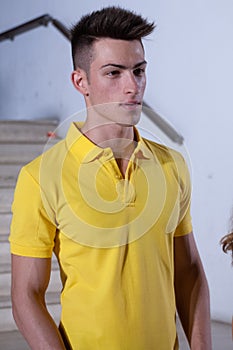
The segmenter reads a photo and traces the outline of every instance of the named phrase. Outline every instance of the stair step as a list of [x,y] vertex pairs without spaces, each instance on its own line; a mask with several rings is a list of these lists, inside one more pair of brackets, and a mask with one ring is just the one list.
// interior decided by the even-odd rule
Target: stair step
[[10,257],[8,262],[3,262],[1,259],[0,270],[0,275],[3,276],[5,274],[11,273],[11,272]]
[[0,164],[0,190],[1,192],[1,188],[8,188],[15,187],[16,181],[20,170],[23,165],[24,164]]
[[[13,318],[12,314],[11,301],[10,296],[1,296],[0,299],[1,316],[0,321],[0,330],[1,332],[5,331],[9,331],[17,329],[17,327]],[[48,310],[57,324],[59,324],[60,314],[61,309],[60,304],[60,296],[59,298],[60,293],[58,292],[49,292],[47,293],[46,294],[46,299]]]
[[55,132],[60,120],[55,119],[49,120],[45,120],[41,119],[42,120],[17,120],[19,121],[13,120],[0,120],[0,142],[2,143],[6,142],[7,143],[18,143],[22,142],[33,143],[43,143],[47,142],[50,132]]
[[1,144],[0,151],[0,164],[25,164],[29,162],[33,159],[37,157],[56,143],[58,142],[58,139],[49,141],[49,143],[33,144]]
[[5,214],[3,213],[8,213],[11,211],[11,207],[13,199],[14,193],[14,188],[0,188],[0,213]]
[[[0,331],[10,331],[17,328],[13,319],[11,308],[11,299],[10,295],[11,283],[11,262],[10,245],[8,241],[12,216],[11,209],[17,178],[20,170],[22,166],[30,161],[52,146],[60,140],[58,137],[50,138],[51,133],[55,131],[58,124],[58,120],[37,120],[35,121],[0,121],[0,273],[1,277],[0,290],[0,306],[1,310],[0,325]],[[47,304],[50,312],[55,321],[59,322],[60,314],[60,292],[62,288],[60,277],[60,270],[55,256],[53,255],[50,281],[46,295]]]
[[[10,245],[8,241],[3,241],[2,243],[1,241],[0,248],[0,252],[1,262],[5,262],[8,258],[8,257],[10,254]],[[6,236],[5,234],[4,236]]]
[[[17,327],[13,318],[12,313],[12,309],[10,308],[5,309],[1,310],[0,327],[0,332],[3,332],[17,330]],[[51,304],[47,306],[49,312],[57,325],[59,324],[60,319],[60,315],[61,309],[60,304]]]
[[1,234],[0,237],[0,244],[5,243],[3,242],[8,242],[8,240],[9,234]]
[[0,213],[0,235],[5,234],[9,234],[10,230],[10,225],[12,217],[12,214],[10,213]]

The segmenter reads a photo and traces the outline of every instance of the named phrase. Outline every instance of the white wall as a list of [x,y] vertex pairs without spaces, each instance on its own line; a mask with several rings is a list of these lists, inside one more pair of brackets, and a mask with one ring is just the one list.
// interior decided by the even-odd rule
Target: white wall
[[[14,42],[8,41],[2,42],[0,46],[0,116],[1,120],[6,118],[21,119],[48,118],[56,117],[61,118],[74,112],[82,102],[81,96],[76,93],[72,87],[70,80],[70,73],[72,68],[69,41],[65,38],[50,24],[48,28],[40,27],[15,38]],[[66,2],[62,1],[56,1],[56,10],[59,8],[59,14],[54,10],[55,6],[53,1],[38,1],[22,0],[20,3],[14,0],[10,0],[1,5],[1,20],[0,31],[2,31],[44,14],[48,13],[55,16],[69,26],[72,22],[73,12],[72,7],[64,6]],[[66,17],[65,10],[69,10],[70,15]],[[75,10],[77,14],[76,18],[79,18],[79,11]]]
[[[212,318],[230,322],[233,309],[232,297],[233,287],[232,269],[230,265],[230,257],[222,253],[219,244],[220,237],[227,231],[233,202],[233,191],[232,180],[233,176],[232,149],[233,145],[232,130],[232,115],[233,47],[232,43],[233,31],[233,4],[231,0],[198,0],[194,1],[188,0],[146,0],[142,2],[138,0],[98,1],[89,1],[81,2],[73,0],[64,0],[32,2],[27,0],[9,0],[1,3],[1,31],[47,12],[68,25],[75,22],[80,16],[103,5],[118,4],[132,9],[157,22],[157,30],[145,43],[148,64],[148,84],[145,99],[157,111],[168,119],[185,138],[186,149],[190,156],[192,168],[193,192],[192,212],[195,235],[210,285]],[[62,120],[84,107],[81,97],[74,91],[69,78],[72,67],[68,42],[53,27],[37,29],[16,38],[14,42],[4,42],[0,44],[0,118],[23,118],[58,117]]]

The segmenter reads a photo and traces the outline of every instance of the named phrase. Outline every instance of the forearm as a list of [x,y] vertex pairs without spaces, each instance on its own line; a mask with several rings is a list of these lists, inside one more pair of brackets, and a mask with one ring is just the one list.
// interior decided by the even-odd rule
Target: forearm
[[208,350],[212,349],[211,342],[211,329],[210,314],[209,295],[209,291],[208,286],[206,280],[203,281],[203,276],[201,281],[200,279],[197,280],[191,295],[190,302],[189,328],[190,346],[192,350]]
[[191,350],[212,350],[211,339],[211,330],[209,296],[209,291],[204,272],[202,268],[194,266],[192,271],[189,271],[185,279],[180,280],[181,286],[176,294],[177,302],[177,310],[187,338],[189,342]]
[[25,338],[29,345],[32,350],[65,350],[65,347],[58,329],[54,321],[50,315],[44,303],[39,296],[35,295],[28,296],[22,297],[18,297],[12,298],[13,302],[13,312],[14,318],[19,329],[22,334]]

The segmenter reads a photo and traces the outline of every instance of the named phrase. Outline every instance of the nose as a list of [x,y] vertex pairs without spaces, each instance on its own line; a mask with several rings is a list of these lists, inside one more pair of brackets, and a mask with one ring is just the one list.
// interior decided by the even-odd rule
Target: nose
[[126,77],[124,83],[124,93],[129,94],[137,94],[139,90],[139,84],[133,72],[127,72]]

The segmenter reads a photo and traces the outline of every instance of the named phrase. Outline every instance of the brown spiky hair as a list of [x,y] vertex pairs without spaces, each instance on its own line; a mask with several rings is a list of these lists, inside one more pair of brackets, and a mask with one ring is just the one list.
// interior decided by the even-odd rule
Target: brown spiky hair
[[149,22],[144,18],[134,12],[118,7],[113,6],[111,7],[106,7],[102,9],[83,16],[80,20],[71,30],[71,40],[73,64],[74,69],[81,68],[88,74],[91,63],[94,57],[93,49],[93,43],[99,39],[104,38],[110,38],[130,41],[133,40],[139,40],[141,43],[141,39],[150,34],[155,28],[154,22]]
[[233,264],[233,232],[230,233],[226,235],[221,239],[220,243],[222,246],[222,248],[225,253],[230,252],[231,252],[232,258],[232,266]]

